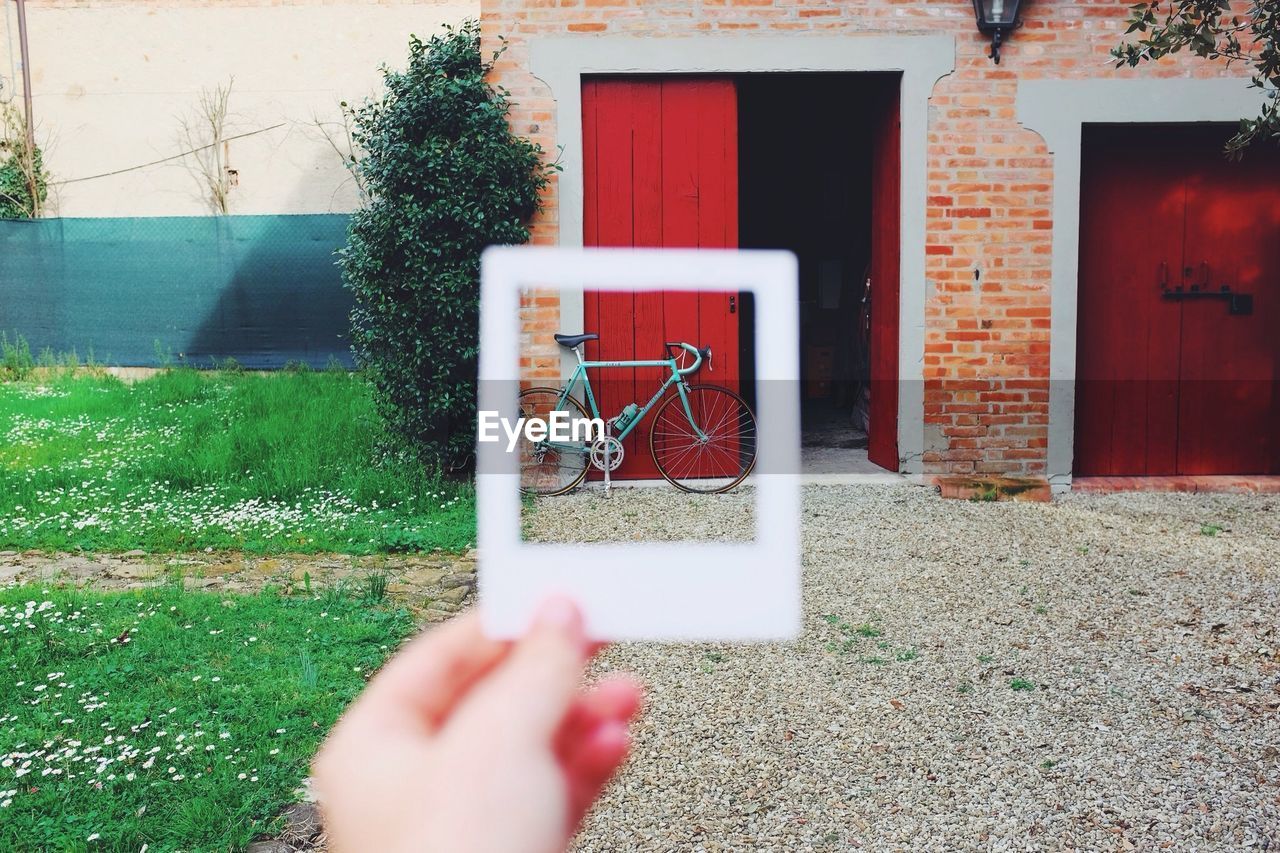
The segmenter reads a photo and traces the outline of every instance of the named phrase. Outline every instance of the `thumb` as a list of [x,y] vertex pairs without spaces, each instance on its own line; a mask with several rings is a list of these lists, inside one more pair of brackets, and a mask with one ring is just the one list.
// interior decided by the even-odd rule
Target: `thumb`
[[585,638],[582,617],[576,605],[567,598],[552,598],[543,603],[537,611],[530,631],[518,641],[511,653],[474,692],[467,703],[499,717],[503,727],[509,726],[513,709],[517,709],[521,733],[537,739],[550,739],[555,735],[575,698],[590,648]]

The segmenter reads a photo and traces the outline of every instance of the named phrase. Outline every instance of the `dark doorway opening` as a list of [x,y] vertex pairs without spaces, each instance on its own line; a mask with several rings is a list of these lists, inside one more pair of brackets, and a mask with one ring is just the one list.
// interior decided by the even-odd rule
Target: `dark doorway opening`
[[[738,78],[739,177],[739,239],[741,248],[776,248],[792,250],[799,260],[802,429],[806,469],[821,473],[868,473],[883,470],[867,461],[869,434],[875,428],[896,430],[896,410],[873,424],[872,411],[876,405],[896,407],[896,389],[872,382],[875,337],[871,317],[879,307],[897,317],[896,150],[891,164],[882,157],[887,138],[896,147],[896,101],[901,77],[897,74],[786,73],[749,75]],[[891,290],[869,286],[875,246],[887,244],[875,232],[892,216],[894,264],[881,278],[892,279]],[[894,182],[892,211],[875,202],[885,195],[877,186],[877,171]],[[884,135],[885,121],[893,121],[893,135]],[[754,363],[745,353],[741,365]],[[881,354],[896,361],[896,352]]]

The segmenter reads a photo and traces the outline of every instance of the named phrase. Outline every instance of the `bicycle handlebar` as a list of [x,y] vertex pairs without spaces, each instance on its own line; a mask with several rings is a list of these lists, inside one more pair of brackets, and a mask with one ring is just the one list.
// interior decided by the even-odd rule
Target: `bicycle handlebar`
[[713,353],[710,345],[700,349],[690,344],[683,342],[664,342],[668,351],[668,355],[673,357],[670,351],[672,347],[678,347],[694,356],[694,363],[686,368],[676,368],[676,372],[682,376],[687,376],[697,372],[700,368],[705,358],[709,371],[714,372],[711,365]]

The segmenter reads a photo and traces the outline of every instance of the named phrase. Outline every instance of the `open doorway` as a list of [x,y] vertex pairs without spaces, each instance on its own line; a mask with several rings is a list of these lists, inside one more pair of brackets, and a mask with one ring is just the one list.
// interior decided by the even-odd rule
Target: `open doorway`
[[[747,75],[738,79],[740,245],[744,248],[778,248],[792,250],[799,260],[802,427],[806,471],[817,473],[877,473],[897,469],[896,438],[897,202],[896,103],[900,74],[804,74]],[[873,381],[877,358],[891,366],[895,382]],[[894,325],[891,336],[876,332],[888,322]]]
[[[900,136],[898,104],[900,73],[764,73],[736,75],[613,75],[582,78],[584,246],[783,248],[798,255],[801,281],[801,352],[806,472],[874,475],[901,469],[898,448]],[[624,360],[661,353],[664,340],[695,340],[717,352],[713,382],[742,390],[750,406],[755,382],[751,300],[722,295],[681,294],[639,304],[584,292],[581,329],[601,336],[585,346],[589,360]],[[616,396],[602,393],[602,407],[611,410],[642,398],[642,390],[625,376],[612,383]],[[635,451],[616,473],[617,480],[652,477]],[[636,447],[648,438],[639,430]]]

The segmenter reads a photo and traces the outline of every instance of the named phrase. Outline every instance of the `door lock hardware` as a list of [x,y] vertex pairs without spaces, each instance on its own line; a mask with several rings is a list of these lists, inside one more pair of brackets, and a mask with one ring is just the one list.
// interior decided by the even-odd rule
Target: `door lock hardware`
[[[1163,260],[1160,264],[1159,279],[1162,299],[1173,301],[1181,301],[1201,299],[1224,299],[1228,304],[1229,315],[1245,316],[1253,314],[1253,294],[1234,292],[1230,285],[1222,285],[1214,291],[1210,283],[1211,271],[1207,261],[1201,261],[1199,267],[1200,274],[1198,282],[1192,283],[1185,288],[1182,284],[1169,288],[1168,262]],[[1186,264],[1183,268],[1183,281],[1186,282],[1195,272],[1195,267]]]
[[1228,302],[1228,314],[1242,316],[1253,315],[1253,294],[1232,291],[1230,285],[1223,285],[1217,290],[1201,290],[1198,285],[1193,285],[1191,290],[1185,291],[1181,289],[1171,290],[1165,288],[1161,297],[1167,300],[1180,301],[1208,299],[1222,299]]

